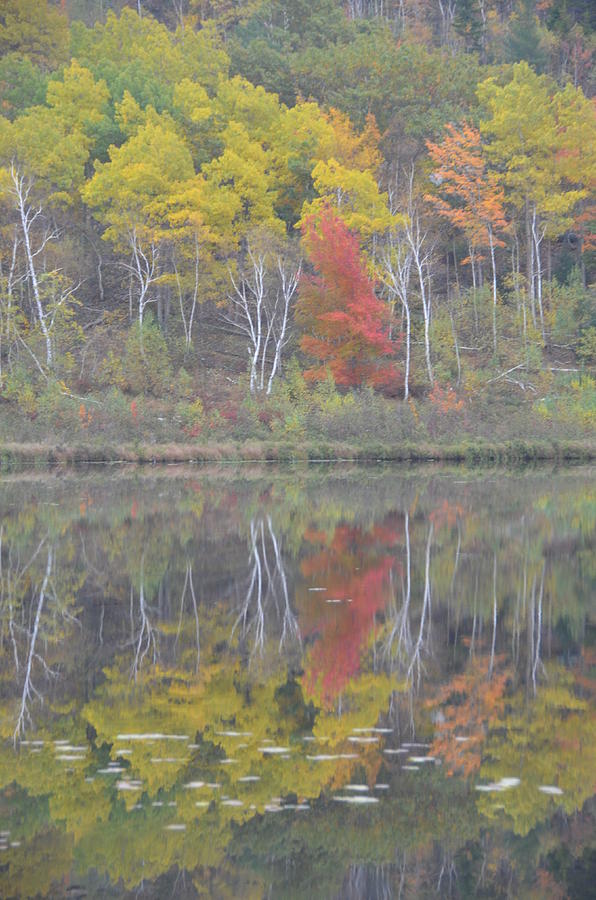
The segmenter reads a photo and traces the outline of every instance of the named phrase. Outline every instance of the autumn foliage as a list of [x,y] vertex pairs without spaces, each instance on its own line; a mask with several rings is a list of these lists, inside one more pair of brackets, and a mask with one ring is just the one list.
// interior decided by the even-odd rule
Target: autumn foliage
[[303,561],[300,568],[304,578],[326,588],[322,593],[305,591],[298,599],[305,638],[315,638],[306,667],[304,685],[308,694],[317,696],[317,702],[329,708],[352,679],[360,672],[363,654],[374,628],[376,614],[382,612],[390,601],[390,572],[396,560],[388,551],[401,537],[398,524],[388,521],[367,531],[350,525],[337,525],[330,540],[323,532],[307,531],[305,537],[319,549]]
[[504,708],[505,703],[504,696],[509,673],[502,665],[503,660],[499,657],[495,661],[495,670],[491,672],[491,665],[488,656],[473,661],[466,672],[456,675],[445,685],[440,688],[436,697],[428,701],[427,705],[440,708],[441,716],[430,752],[444,760],[446,775],[451,776],[459,772],[469,776],[480,768],[484,743],[489,729],[496,723]]
[[303,232],[309,258],[316,273],[302,276],[296,311],[296,319],[302,332],[300,348],[317,362],[304,373],[309,380],[324,380],[330,370],[336,383],[342,386],[387,385],[397,377],[393,366],[388,359],[395,349],[387,333],[387,308],[375,295],[374,284],[369,277],[357,238],[334,211],[327,207],[318,219],[309,219]]
[[430,159],[437,168],[434,177],[440,194],[427,197],[439,214],[465,233],[472,247],[481,249],[489,246],[491,239],[496,247],[504,244],[493,237],[495,231],[506,229],[507,223],[504,212],[504,191],[497,182],[496,175],[488,172],[483,152],[480,133],[477,129],[463,121],[459,128],[447,123],[445,138],[441,144],[427,143]]

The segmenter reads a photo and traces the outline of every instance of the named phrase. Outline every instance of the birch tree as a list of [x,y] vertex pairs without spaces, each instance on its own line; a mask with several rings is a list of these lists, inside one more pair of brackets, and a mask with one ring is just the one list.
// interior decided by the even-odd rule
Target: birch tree
[[249,383],[251,393],[271,393],[274,380],[281,370],[283,351],[289,340],[289,326],[292,313],[292,302],[296,293],[301,272],[302,262],[291,247],[276,247],[270,236],[262,233],[254,236],[248,243],[245,255],[237,271],[229,270],[231,289],[228,296],[231,312],[225,314],[225,320],[246,337],[249,360]]

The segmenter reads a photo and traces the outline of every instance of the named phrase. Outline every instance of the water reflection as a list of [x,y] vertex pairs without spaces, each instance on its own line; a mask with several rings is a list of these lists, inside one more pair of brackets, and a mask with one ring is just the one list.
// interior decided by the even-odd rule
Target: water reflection
[[87,895],[145,893],[151,896],[399,897],[451,896],[588,896],[595,872],[594,805],[596,758],[595,680],[596,510],[593,470],[493,473],[336,469],[329,471],[196,470],[33,477],[0,481],[0,896],[60,895],[75,884]]

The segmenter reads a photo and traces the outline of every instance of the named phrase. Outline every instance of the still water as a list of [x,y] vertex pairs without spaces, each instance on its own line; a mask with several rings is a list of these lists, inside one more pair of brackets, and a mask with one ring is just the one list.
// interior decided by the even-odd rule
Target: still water
[[0,897],[278,898],[595,897],[596,876],[596,469],[590,468],[525,471],[366,467],[116,469],[0,477]]

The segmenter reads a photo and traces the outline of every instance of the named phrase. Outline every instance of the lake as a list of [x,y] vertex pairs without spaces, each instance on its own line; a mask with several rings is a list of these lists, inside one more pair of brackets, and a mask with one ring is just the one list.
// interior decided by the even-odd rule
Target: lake
[[467,468],[333,465],[286,467],[248,465],[213,468],[106,468],[0,476],[0,897],[284,898],[593,897],[596,880],[596,471],[595,467],[476,470]]

